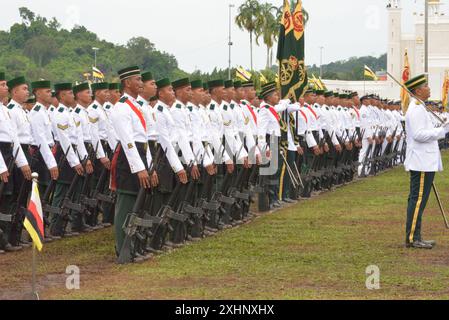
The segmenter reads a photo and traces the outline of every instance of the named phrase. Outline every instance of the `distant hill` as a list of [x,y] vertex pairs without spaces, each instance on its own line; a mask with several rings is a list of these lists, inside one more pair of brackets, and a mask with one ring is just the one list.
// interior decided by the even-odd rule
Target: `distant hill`
[[[105,81],[117,81],[117,70],[130,64],[138,65],[144,70],[151,70],[156,78],[168,77],[175,79],[189,75],[179,68],[176,58],[171,54],[157,50],[152,42],[148,39],[141,37],[132,38],[124,45],[118,45],[101,39],[94,33],[88,30],[83,26],[76,26],[71,30],[63,29],[56,18],[48,19],[37,14],[22,6],[18,11],[23,22],[14,24],[8,31],[0,31],[0,70],[6,72],[9,79],[24,74],[28,80],[49,79],[55,82],[67,81],[72,82],[85,80],[83,74],[92,72],[92,66],[94,62],[94,47],[99,48],[97,66],[106,76]],[[324,73],[323,78],[328,79],[351,80],[363,80],[363,69],[365,64],[375,71],[386,70],[386,53],[378,58],[369,56],[334,62],[323,66]],[[227,79],[228,69],[216,69],[212,72],[204,73],[197,71],[190,75],[193,79],[209,80],[219,78]],[[273,81],[277,72],[277,65],[270,70],[261,71],[269,81]],[[319,66],[313,65],[308,67],[309,74],[319,75]],[[253,78],[259,87],[259,74],[254,72]],[[231,74],[235,75],[234,67]]]
[[26,8],[20,8],[19,13],[22,19],[22,23],[17,23],[12,26],[9,31],[0,31],[0,69],[6,72],[8,78],[21,75],[25,75],[30,80],[35,80],[41,78],[50,79],[55,82],[64,81],[83,81],[85,72],[92,72],[92,66],[94,62],[94,54],[93,47],[99,48],[97,66],[105,75],[107,81],[117,80],[117,70],[130,64],[140,65],[144,70],[150,69],[156,78],[168,76],[174,79],[187,74],[179,69],[177,60],[174,56],[157,50],[151,41],[142,37],[130,39],[126,45],[118,45],[102,40],[94,33],[81,26],[75,26],[71,31],[63,29],[56,18],[49,20],[34,13]]
[[[372,56],[360,57],[352,57],[347,60],[338,61],[323,65],[323,79],[340,80],[363,80],[364,76],[364,66],[367,65],[375,72],[381,71],[385,71],[387,67],[387,56],[388,55],[384,54],[377,58]],[[308,67],[309,74],[315,74],[317,77],[320,73],[320,69],[318,65],[313,65]]]

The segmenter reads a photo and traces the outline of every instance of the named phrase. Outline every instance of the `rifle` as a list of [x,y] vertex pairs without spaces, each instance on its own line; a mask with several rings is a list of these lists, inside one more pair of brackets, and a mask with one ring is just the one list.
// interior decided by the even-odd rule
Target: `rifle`
[[229,209],[232,220],[237,221],[241,221],[243,218],[243,210],[244,206],[249,206],[249,194],[240,191],[246,171],[247,169],[241,168],[234,182],[228,190],[227,192],[227,196],[235,199],[234,203]]
[[[161,221],[155,217],[145,216],[144,205],[149,191],[141,186],[136,201],[133,207],[132,212],[128,213],[123,225],[123,229],[125,233],[125,238],[119,252],[117,263],[122,264],[131,263],[139,253],[145,254],[146,246],[145,246],[148,236],[147,231],[156,223]],[[153,173],[159,169],[161,161],[161,149],[159,149],[153,162],[148,172],[150,177]]]
[[[15,155],[14,156],[10,161],[8,164],[7,171],[8,169],[9,176],[11,176],[13,171],[15,161],[17,160],[18,153],[20,149],[19,150],[20,146],[16,151]],[[11,222],[11,216],[9,215],[4,214],[0,213],[0,221],[9,222]],[[1,181],[0,184],[0,201],[2,198],[3,194],[6,183],[3,181]]]
[[[7,169],[10,177],[12,175],[13,167],[14,169],[14,164],[17,159],[18,153],[20,149],[19,148],[21,147],[19,147],[14,155],[13,160],[12,158],[9,164],[8,162],[8,166]],[[2,196],[4,191],[4,188],[6,184],[4,181],[0,181],[0,200]]]
[[[84,224],[83,220],[83,216],[90,216],[95,215],[95,222],[98,213],[92,212],[88,209],[96,209],[98,205],[98,200],[95,198],[89,198],[89,191],[93,174],[94,173],[88,174],[85,166],[83,167],[84,171],[83,184],[81,190],[79,201],[83,208],[81,215],[81,229],[83,229],[82,225]],[[96,155],[99,147],[99,142],[97,142],[95,150],[91,147],[89,151],[88,156],[86,163],[90,160],[92,162]]]
[[[188,233],[186,224],[190,224],[190,228],[195,225],[197,215],[199,218],[203,213],[203,209],[195,207],[191,205],[195,187],[196,182],[192,178],[185,187],[186,191],[183,200],[178,204],[177,209],[175,213],[179,218],[171,221],[175,223],[173,227],[174,230],[171,235],[171,242],[175,244],[179,244],[184,243],[187,237]],[[190,166],[189,175],[190,175],[191,168]]]
[[[365,159],[364,159],[361,173],[360,177],[363,178],[367,177],[366,172],[367,165],[370,164],[373,156],[371,156],[371,152],[373,149],[373,143],[371,143],[368,147],[367,151],[366,152]],[[374,140],[378,131],[379,127],[378,129],[377,127],[372,137],[372,140]]]
[[[105,189],[105,184],[107,181],[109,177],[109,170],[107,169],[103,166],[99,179],[93,192],[92,193],[92,199],[96,199],[98,202],[105,203],[114,204],[116,199],[116,193],[110,190],[109,190],[108,194],[102,193],[102,191],[100,191]],[[115,151],[111,153],[109,159],[111,163],[113,159],[113,157],[117,149],[117,146],[115,150]]]
[[387,168],[385,167],[389,166],[389,163],[392,158],[393,153],[392,148],[394,140],[395,142],[396,137],[396,133],[398,129],[398,126],[396,126],[396,127],[392,134],[392,142],[388,143],[381,158],[382,158],[382,168]]
[[[51,234],[57,236],[65,236],[65,230],[69,221],[72,222],[74,218],[70,217],[70,212],[73,211],[77,212],[79,214],[83,212],[83,206],[80,204],[74,202],[74,198],[76,193],[76,189],[81,176],[75,172],[74,176],[57,213],[56,221],[51,227]],[[81,163],[84,168],[88,160],[87,156]]]
[[[58,208],[60,207],[54,207],[50,205],[50,198],[52,195],[56,186],[57,180],[53,180],[52,178],[44,193],[44,195],[42,199],[41,198],[42,207],[44,215],[44,222],[46,226],[50,226],[50,222],[48,218],[50,213],[51,214],[58,214],[60,209]],[[66,158],[71,147],[70,145],[62,156],[57,166],[59,168],[61,168]]]
[[27,184],[30,182],[24,179],[23,179],[16,199],[9,209],[9,214],[11,218],[10,243],[14,246],[20,245],[20,240],[22,231],[22,227],[23,221],[25,217],[25,209],[22,204],[23,204],[24,199],[27,195]]
[[174,230],[170,223],[171,220],[177,220],[181,222],[185,222],[184,216],[178,217],[173,209],[176,201],[179,195],[182,185],[178,180],[176,186],[171,195],[166,205],[162,206],[159,211],[155,218],[159,220],[153,234],[151,241],[151,247],[155,250],[161,250],[166,242],[166,238],[168,234],[174,231]]

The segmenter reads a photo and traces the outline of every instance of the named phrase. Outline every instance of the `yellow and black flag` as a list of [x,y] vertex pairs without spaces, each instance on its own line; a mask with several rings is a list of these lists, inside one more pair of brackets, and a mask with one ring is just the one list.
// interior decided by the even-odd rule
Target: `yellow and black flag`
[[280,81],[282,98],[288,98],[292,101],[297,102],[302,95],[308,83],[306,69],[304,60],[305,54],[304,23],[304,18],[301,0],[297,0],[293,14],[291,11],[289,0],[284,0],[284,6],[279,38],[278,45],[277,58],[279,62],[279,77]]
[[25,216],[23,225],[28,232],[34,244],[39,251],[42,251],[44,239],[44,223],[42,207],[39,194],[38,185],[36,181],[33,181],[32,185],[32,189],[31,196],[27,210],[25,212]]

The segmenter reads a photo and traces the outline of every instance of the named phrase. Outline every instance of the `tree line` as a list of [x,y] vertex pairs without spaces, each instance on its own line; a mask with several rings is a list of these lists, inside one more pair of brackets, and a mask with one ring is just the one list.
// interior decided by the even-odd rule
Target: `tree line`
[[[34,13],[23,6],[18,10],[22,21],[11,26],[9,31],[0,31],[0,68],[6,72],[10,78],[24,74],[28,79],[50,79],[56,82],[71,81],[84,81],[83,73],[90,72],[94,59],[94,48],[99,48],[101,56],[97,66],[106,76],[105,81],[117,81],[116,71],[122,67],[126,67],[131,61],[145,70],[151,70],[156,78],[169,77],[173,79],[189,76],[193,79],[209,80],[219,78],[228,79],[228,69],[215,69],[211,72],[196,71],[190,74],[180,69],[176,58],[171,54],[157,50],[155,46],[149,39],[142,37],[131,38],[125,45],[118,45],[101,39],[94,33],[88,30],[83,26],[76,25],[70,30],[63,29],[59,21],[55,18],[48,19]],[[248,31],[250,43],[251,64],[253,43],[266,46],[267,61],[265,69],[258,72],[252,71],[253,79],[258,85],[261,72],[268,81],[274,81],[277,71],[277,66],[274,62],[274,48],[277,42],[283,7],[276,7],[269,3],[261,3],[255,0],[248,0],[239,7],[235,22],[240,29]],[[351,58],[347,60],[334,62],[323,66],[324,71],[323,78],[329,79],[352,80],[363,80],[363,65],[368,65],[375,71],[386,69],[386,54],[378,58],[374,57]],[[319,66],[313,65],[308,67],[309,74],[319,75]],[[304,10],[304,22],[310,18]],[[235,69],[231,68],[231,76],[235,77]]]

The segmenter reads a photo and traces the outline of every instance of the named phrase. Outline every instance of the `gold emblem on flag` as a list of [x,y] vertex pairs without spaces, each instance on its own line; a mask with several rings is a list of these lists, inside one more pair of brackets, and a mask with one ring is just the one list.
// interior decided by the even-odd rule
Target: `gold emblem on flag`
[[297,57],[291,56],[290,56],[288,60],[284,58],[281,62],[280,79],[282,87],[288,85],[297,71],[299,74],[299,79],[303,81],[305,77],[305,71],[304,60],[298,61]]
[[301,8],[296,8],[296,9],[292,17],[294,32],[295,38],[298,40],[302,37],[304,33],[304,29],[303,16],[302,8],[300,7]]

